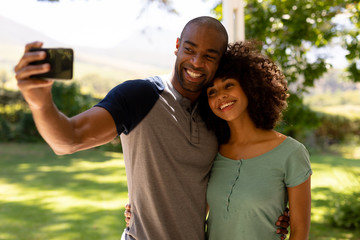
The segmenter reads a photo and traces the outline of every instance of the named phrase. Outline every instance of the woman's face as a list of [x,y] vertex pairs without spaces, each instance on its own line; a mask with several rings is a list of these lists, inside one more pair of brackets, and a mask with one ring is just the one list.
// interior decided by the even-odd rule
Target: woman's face
[[245,114],[248,114],[247,109],[248,104],[248,100],[240,84],[236,79],[230,78],[222,79],[224,78],[217,78],[207,89],[208,102],[211,109],[215,115],[227,121],[233,121],[241,117]]

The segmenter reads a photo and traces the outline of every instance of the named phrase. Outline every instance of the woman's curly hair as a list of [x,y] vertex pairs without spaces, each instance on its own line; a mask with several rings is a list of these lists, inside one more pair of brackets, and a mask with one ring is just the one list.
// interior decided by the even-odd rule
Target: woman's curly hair
[[[238,80],[244,92],[248,99],[248,105],[247,109],[252,120],[257,128],[269,130],[274,128],[276,124],[282,117],[282,112],[287,106],[286,100],[288,96],[287,90],[287,82],[284,75],[276,64],[270,59],[259,51],[260,42],[254,41],[246,41],[244,42],[237,42],[233,44],[229,44],[228,49],[222,59],[214,79],[219,78],[223,79],[232,78]],[[205,87],[200,97],[200,113],[210,129],[213,129],[218,137],[219,143],[223,143],[227,142],[230,134],[226,121],[220,119],[213,114],[208,104],[207,100],[206,87]]]

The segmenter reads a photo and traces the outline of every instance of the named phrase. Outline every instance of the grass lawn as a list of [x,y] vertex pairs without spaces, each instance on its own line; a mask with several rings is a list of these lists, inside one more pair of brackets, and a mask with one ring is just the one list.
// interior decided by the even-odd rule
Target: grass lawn
[[0,240],[101,240],[119,240],[125,225],[123,216],[124,204],[128,201],[125,170],[122,154],[102,151],[96,149],[81,152],[68,156],[55,156],[46,144],[0,144]]
[[360,147],[352,147],[354,148],[349,148],[341,154],[311,154],[311,162],[313,171],[312,180],[312,218],[310,239],[323,240],[338,240],[343,239],[360,240],[360,229],[354,230],[335,228],[329,225],[326,219],[326,215],[331,215],[334,209],[334,205],[343,198],[350,195],[354,192],[360,192],[360,157],[359,155]]
[[[102,239],[106,240],[119,239],[125,224],[123,218],[124,205],[127,201],[127,191],[124,165],[122,154],[96,149],[81,152],[68,156],[55,156],[46,144],[6,144],[2,143],[0,149],[0,240],[97,240]],[[360,164],[359,147],[346,150],[347,155],[321,154],[311,154],[313,172],[312,183],[312,222],[310,239],[328,240],[347,239],[360,239],[360,230],[337,229],[327,224],[324,216],[333,210],[334,203],[342,196],[356,190],[359,191],[360,181]]]

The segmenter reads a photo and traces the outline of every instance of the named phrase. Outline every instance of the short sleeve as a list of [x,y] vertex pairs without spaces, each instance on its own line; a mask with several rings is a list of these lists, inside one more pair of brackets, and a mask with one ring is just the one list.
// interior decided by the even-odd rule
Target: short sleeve
[[297,146],[297,147],[289,156],[286,162],[285,169],[285,183],[287,187],[294,187],[301,184],[301,183],[305,182],[312,173],[311,165],[310,162],[309,153],[308,151],[303,144],[301,144]]
[[127,134],[136,127],[139,122],[145,117],[152,108],[158,99],[160,94],[164,88],[164,85],[159,77],[140,80],[131,80],[123,82],[115,87],[97,104],[95,106],[104,108],[109,112],[114,120],[119,135],[122,133]]

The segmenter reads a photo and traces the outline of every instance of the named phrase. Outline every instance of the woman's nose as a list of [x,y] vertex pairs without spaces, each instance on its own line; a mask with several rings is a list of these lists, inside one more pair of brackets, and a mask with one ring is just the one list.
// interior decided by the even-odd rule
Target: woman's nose
[[224,92],[221,92],[219,95],[219,99],[226,99],[228,96],[228,94]]

